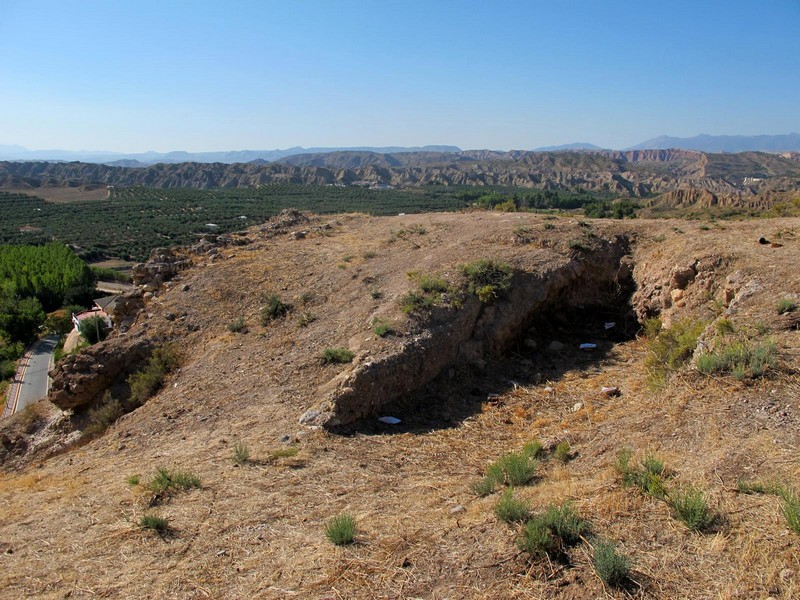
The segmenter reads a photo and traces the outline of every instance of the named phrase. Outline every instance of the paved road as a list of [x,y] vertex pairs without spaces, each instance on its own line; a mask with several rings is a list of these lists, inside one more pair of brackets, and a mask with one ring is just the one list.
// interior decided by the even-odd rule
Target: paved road
[[50,367],[53,352],[58,342],[59,336],[49,336],[36,342],[29,350],[21,360],[15,383],[10,387],[6,411],[12,413],[20,411],[29,405],[43,398],[47,395],[49,384],[48,372]]

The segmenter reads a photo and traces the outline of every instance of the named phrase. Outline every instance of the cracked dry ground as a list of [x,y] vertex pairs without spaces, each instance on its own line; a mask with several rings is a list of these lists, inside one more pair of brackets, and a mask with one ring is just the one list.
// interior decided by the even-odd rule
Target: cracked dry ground
[[[0,596],[12,598],[590,598],[604,597],[705,598],[791,598],[800,596],[799,536],[787,528],[776,496],[737,494],[737,479],[800,482],[798,462],[798,330],[775,312],[776,299],[800,292],[797,272],[799,219],[716,224],[677,221],[591,222],[590,229],[567,217],[549,221],[536,215],[478,213],[389,217],[341,216],[332,228],[295,240],[286,235],[220,251],[216,258],[202,256],[151,303],[135,327],[181,340],[184,364],[149,403],[118,420],[103,436],[50,457],[35,456],[26,465],[8,464],[0,477]],[[752,291],[728,315],[737,331],[767,330],[778,346],[779,366],[762,379],[740,382],[729,376],[706,377],[684,368],[657,391],[648,387],[647,340],[633,337],[612,344],[601,337],[603,314],[575,311],[564,321],[553,311],[535,349],[520,343],[506,358],[489,359],[482,371],[460,364],[395,409],[403,424],[393,428],[368,419],[341,435],[298,425],[298,417],[316,402],[316,389],[347,367],[320,364],[325,347],[348,346],[362,361],[414,336],[425,325],[399,311],[396,299],[412,287],[405,272],[415,269],[455,279],[459,263],[481,257],[505,259],[518,268],[534,269],[569,253],[569,240],[585,238],[588,230],[600,237],[629,233],[639,282],[668,280],[671,267],[698,259],[718,264],[706,283],[686,287],[686,306],[665,308],[664,319],[720,318],[719,300],[729,279]],[[622,591],[605,587],[593,571],[588,545],[578,544],[563,561],[530,560],[515,547],[517,530],[499,521],[492,512],[499,494],[479,498],[470,490],[490,462],[532,440],[569,441],[575,457],[567,464],[542,459],[532,484],[516,490],[537,509],[568,499],[602,536],[615,541],[633,561],[632,584]],[[622,447],[658,454],[673,472],[675,482],[701,485],[721,519],[711,533],[691,533],[662,502],[622,485],[612,465]],[[199,475],[202,485],[150,508],[148,491],[125,482],[134,473],[147,480],[159,466],[180,467]],[[322,528],[331,517],[346,510],[358,520],[357,544],[339,549],[327,541]],[[263,294],[275,291],[294,304],[293,314],[264,328],[257,322]],[[137,523],[144,512],[168,518],[172,529],[164,537],[141,529]],[[402,336],[376,339],[370,324],[375,316],[390,320]],[[235,467],[231,458],[237,441],[249,446],[251,462]],[[271,459],[286,434],[299,450],[296,456]],[[601,342],[597,355],[576,349],[589,333]],[[231,333],[226,324],[243,315],[248,333]],[[758,245],[759,236],[782,240],[780,248]],[[602,396],[602,386],[619,386],[621,396]],[[522,244],[514,237],[521,227],[531,230]],[[303,328],[297,321],[303,312],[315,318]],[[565,344],[559,351],[546,350],[552,340]]]

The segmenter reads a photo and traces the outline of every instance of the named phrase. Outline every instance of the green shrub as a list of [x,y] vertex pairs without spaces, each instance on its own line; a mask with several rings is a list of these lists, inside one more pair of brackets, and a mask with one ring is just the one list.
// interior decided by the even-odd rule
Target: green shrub
[[734,329],[732,321],[726,318],[721,318],[715,323],[715,327],[718,334],[723,335],[729,334],[734,332]]
[[761,377],[767,370],[776,368],[777,362],[777,346],[773,341],[767,340],[753,345],[743,342],[736,342],[700,356],[697,361],[697,370],[701,373],[708,375],[722,373],[731,373],[738,379]]
[[553,534],[547,525],[539,519],[534,519],[527,522],[517,542],[518,548],[535,558],[543,558],[557,555],[560,549],[559,541]]
[[590,250],[589,247],[579,240],[571,239],[568,243],[569,248],[581,252],[586,252]]
[[129,376],[127,380],[131,391],[129,402],[134,406],[142,405],[163,385],[166,375],[176,369],[179,365],[179,357],[174,346],[170,345],[164,345],[154,349],[144,368],[140,371]]
[[460,269],[467,281],[467,292],[477,296],[484,303],[488,303],[510,288],[513,272],[512,268],[509,264],[486,259],[482,259],[461,266]]
[[554,457],[559,461],[564,464],[568,463],[572,457],[570,444],[566,441],[561,441],[556,447],[554,453]]
[[737,481],[737,490],[739,493],[750,494],[768,494],[781,495],[784,490],[783,486],[774,482],[769,482],[765,483],[761,482],[748,482],[741,479]]
[[233,453],[233,460],[234,464],[238,465],[242,465],[246,464],[249,460],[250,454],[248,446],[242,442],[237,442],[234,446]]
[[697,340],[706,326],[705,322],[686,319],[677,322],[667,329],[662,329],[655,338],[651,338],[648,347],[648,355],[644,363],[648,369],[651,382],[656,385],[665,382],[668,372],[678,370],[690,359],[697,345]]
[[643,326],[643,332],[645,337],[649,339],[655,339],[662,330],[662,322],[660,318],[656,317],[652,317],[645,320]]
[[322,358],[323,364],[343,364],[352,362],[355,356],[353,352],[345,348],[327,348],[323,351]]
[[421,275],[418,279],[419,288],[426,293],[446,293],[451,289],[447,281],[436,275]]
[[492,464],[487,469],[487,476],[492,478],[499,484],[507,484],[513,486],[525,485],[533,479],[538,463],[533,457],[523,452],[512,452],[505,455]]
[[143,515],[139,522],[140,528],[153,530],[159,533],[163,533],[169,530],[169,524],[167,519],[153,515]]
[[384,337],[394,332],[389,322],[381,319],[375,318],[372,323],[373,327],[373,332],[379,337]]
[[290,458],[296,456],[299,452],[299,448],[296,446],[290,446],[285,448],[281,448],[274,451],[269,455],[269,461],[273,461],[277,460],[281,458]]
[[663,462],[648,453],[639,468],[631,465],[632,451],[628,449],[624,449],[618,452],[615,468],[621,476],[624,486],[636,486],[649,495],[661,500],[665,500],[668,494],[665,481],[666,469]]
[[543,227],[545,228],[543,229],[550,230],[555,229],[555,225],[552,223],[544,223]]
[[519,548],[534,557],[557,556],[563,549],[577,544],[583,536],[591,532],[591,526],[589,522],[583,519],[575,512],[570,503],[566,502],[559,506],[549,505],[544,513],[537,516],[528,521],[518,541]]
[[688,486],[680,490],[673,490],[669,495],[669,503],[678,519],[682,521],[691,531],[701,531],[705,530],[711,526],[715,520],[714,516],[709,508],[707,500],[704,493],[700,490],[692,486]]
[[259,310],[260,322],[262,326],[267,326],[273,321],[289,313],[289,306],[283,302],[280,296],[276,293],[272,293],[266,297],[264,306]]
[[383,298],[383,293],[379,290],[375,289],[370,292],[372,299],[379,299]]
[[297,318],[297,322],[299,327],[306,327],[313,322],[318,318],[313,314],[309,312],[301,312]]
[[139,485],[140,481],[140,475],[138,474],[133,474],[135,475],[131,475],[126,478],[126,483],[130,486],[135,486]]
[[778,314],[784,314],[792,312],[796,310],[798,306],[797,302],[791,298],[783,298],[778,301],[776,306]]
[[624,555],[620,554],[617,550],[616,545],[611,542],[603,540],[597,540],[594,545],[593,558],[593,564],[596,572],[603,582],[611,586],[621,586],[626,582],[629,576],[630,568],[630,560]]
[[523,500],[515,499],[513,489],[509,488],[503,494],[495,506],[494,513],[500,520],[508,523],[524,521],[530,517],[530,507],[529,503]]
[[229,323],[228,322],[227,328],[230,332],[237,333],[242,332],[246,332],[245,321],[243,316],[241,316]]
[[108,335],[110,330],[104,318],[100,316],[93,316],[80,321],[79,330],[82,337],[91,345],[95,344],[105,339]]
[[332,543],[338,546],[350,544],[355,541],[356,523],[354,517],[348,513],[342,513],[329,521],[325,528],[325,535]]
[[119,400],[112,398],[110,392],[106,391],[98,406],[89,410],[88,417],[88,424],[85,430],[86,434],[99,434],[103,432],[123,414],[123,408]]
[[194,488],[199,488],[201,484],[199,477],[187,471],[177,470],[170,471],[169,469],[162,467],[158,467],[155,474],[152,479],[148,482],[147,486],[155,495],[163,495],[173,492],[186,490]]
[[528,442],[523,446],[522,453],[527,456],[531,458],[536,458],[540,456],[543,450],[543,444],[538,440],[534,440],[529,442]]
[[487,475],[484,478],[472,485],[472,490],[478,497],[484,497],[493,493],[497,484],[497,481],[495,477]]

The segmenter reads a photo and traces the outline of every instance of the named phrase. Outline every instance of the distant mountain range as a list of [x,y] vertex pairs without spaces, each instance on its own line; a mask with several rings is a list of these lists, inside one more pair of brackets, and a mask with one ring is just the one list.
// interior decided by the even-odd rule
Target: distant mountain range
[[626,150],[663,149],[676,148],[706,152],[718,152],[734,153],[750,151],[777,152],[800,151],[800,134],[791,133],[782,135],[758,135],[754,136],[726,135],[717,136],[702,134],[694,137],[684,138],[665,136],[661,136],[631,147]]
[[[266,164],[285,160],[289,157],[294,157],[343,152],[393,155],[407,153],[458,154],[462,150],[456,146],[440,145],[431,145],[419,147],[320,147],[314,148],[294,147],[285,149],[206,152],[194,152],[179,151],[167,152],[123,153],[95,151],[30,150],[17,145],[0,145],[0,160],[11,161],[56,161],[96,163],[124,167],[144,167],[155,164],[196,163],[247,163]],[[704,134],[687,138],[661,136],[624,149],[629,150],[655,150],[680,149],[719,153],[733,153],[753,151],[772,152],[800,152],[800,134],[791,133],[782,135],[732,136],[725,135],[715,136]],[[590,143],[578,142],[567,144],[534,148],[533,152],[568,152],[575,151],[596,152],[608,150]],[[493,152],[486,150],[475,150],[474,152]],[[304,164],[305,158],[296,161]]]
[[0,160],[17,161],[56,161],[97,163],[115,166],[136,167],[161,163],[168,164],[189,162],[206,163],[247,163],[255,161],[273,162],[289,156],[301,154],[339,152],[344,151],[386,153],[413,152],[460,152],[460,147],[444,145],[431,145],[420,147],[326,147],[312,148],[294,147],[286,149],[203,152],[194,152],[176,151],[161,153],[152,151],[143,153],[124,153],[97,151],[32,150],[16,145],[0,145]]

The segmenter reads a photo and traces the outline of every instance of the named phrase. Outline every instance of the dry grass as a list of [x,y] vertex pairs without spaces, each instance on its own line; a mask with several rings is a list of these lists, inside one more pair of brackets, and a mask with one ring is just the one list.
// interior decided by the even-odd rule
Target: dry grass
[[[474,380],[482,393],[465,412],[471,388],[448,383],[432,408],[402,416],[421,425],[395,433],[336,435],[297,426],[297,417],[317,400],[317,390],[347,366],[319,366],[319,355],[329,346],[375,355],[411,336],[378,338],[371,330],[375,316],[409,328],[394,300],[408,290],[407,270],[448,273],[447,258],[479,259],[489,242],[512,257],[511,231],[522,223],[557,243],[558,230],[544,230],[538,216],[480,214],[469,228],[461,215],[412,216],[389,219],[343,218],[330,236],[293,241],[266,241],[235,249],[235,256],[185,274],[190,292],[168,291],[152,308],[151,328],[163,335],[180,335],[190,352],[185,363],[156,396],[89,444],[0,476],[0,541],[4,565],[0,586],[10,597],[298,598],[582,598],[615,597],[791,598],[799,595],[797,536],[787,528],[778,497],[740,494],[736,489],[738,479],[800,482],[797,375],[781,369],[763,381],[739,382],[731,377],[705,378],[686,370],[677,371],[662,390],[651,391],[647,384],[645,339],[624,342],[585,369],[574,367],[580,355],[563,355],[551,378],[548,363],[517,355],[494,364]],[[567,463],[541,458],[534,484],[516,489],[514,495],[540,513],[548,504],[569,501],[601,537],[615,541],[633,561],[630,591],[607,590],[596,575],[585,543],[568,550],[568,563],[529,562],[515,547],[515,529],[498,523],[493,511],[499,495],[478,499],[469,488],[491,462],[538,437],[550,448],[567,439],[574,458]],[[719,530],[699,536],[675,520],[666,504],[622,487],[614,471],[615,453],[624,446],[654,453],[673,469],[675,483],[701,486],[724,519]],[[157,510],[170,524],[170,536],[161,539],[137,527],[150,498],[147,490],[125,483],[125,473],[150,473],[162,464],[190,466],[204,484],[201,490],[176,495]],[[727,249],[750,233],[745,224],[704,232],[703,247],[670,232],[673,223],[639,222],[644,241],[664,233],[663,243],[634,248],[638,262],[670,269],[679,250],[693,255]],[[756,296],[738,310],[736,325],[776,318],[773,300],[796,279],[786,247],[740,258],[736,266],[774,279],[762,279],[764,303]],[[250,323],[258,320],[259,290],[281,290],[287,299],[313,289],[315,321],[300,329],[292,319],[279,319],[257,335],[239,336],[223,330],[230,315],[243,314]],[[324,527],[332,515],[349,512],[358,523],[358,544],[338,549],[325,538]],[[775,333],[780,365],[797,361],[795,331]],[[422,225],[427,234],[399,237],[368,261],[360,258],[393,231]],[[265,461],[286,433],[297,438],[298,456]],[[201,327],[193,333],[158,317],[165,310],[184,311]],[[234,444],[245,436],[253,458],[247,468],[230,468]],[[525,248],[529,266],[558,259],[548,249]],[[603,385],[619,386],[621,397],[606,397],[598,392]],[[347,254],[355,257],[344,270],[334,265]],[[500,393],[496,401],[484,402],[484,390]],[[600,235],[622,225],[597,224]],[[378,301],[369,293],[378,287],[386,296]],[[541,383],[529,383],[536,371],[544,374]]]

